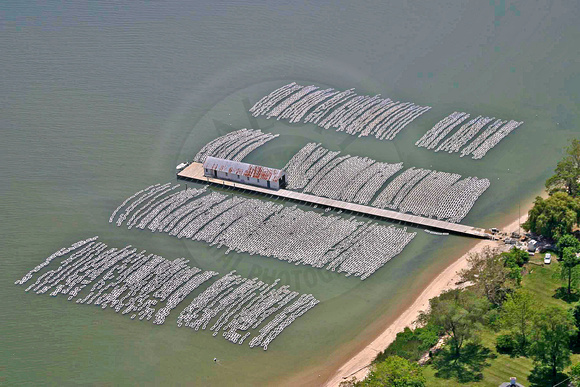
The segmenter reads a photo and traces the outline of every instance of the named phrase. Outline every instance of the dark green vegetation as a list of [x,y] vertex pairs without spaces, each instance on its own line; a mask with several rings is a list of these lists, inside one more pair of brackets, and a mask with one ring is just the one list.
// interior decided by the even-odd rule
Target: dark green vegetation
[[580,260],[577,256],[578,250],[571,247],[566,247],[562,253],[562,263],[560,277],[567,283],[566,289],[566,293],[565,297],[572,299],[572,287],[577,285],[578,279],[578,265],[580,262]]
[[529,346],[533,327],[533,322],[537,317],[539,305],[534,296],[527,290],[519,289],[510,295],[502,307],[501,327],[509,331],[509,334],[499,335],[496,341],[496,349],[501,353],[520,353],[525,355]]
[[495,250],[488,248],[484,249],[481,253],[472,255],[468,258],[469,268],[462,273],[462,282],[468,282],[472,284],[472,290],[477,294],[487,299],[492,306],[497,307],[501,305],[512,291],[520,284],[522,276],[522,267],[529,259],[528,254],[514,247],[510,251],[499,254]]
[[576,333],[577,329],[574,324],[572,317],[568,311],[560,307],[554,306],[550,306],[540,311],[533,321],[533,332],[534,340],[529,349],[529,353],[538,365],[535,371],[549,371],[551,375],[551,380],[554,384],[558,382],[558,373],[571,363],[570,338]]
[[409,327],[405,327],[404,331],[397,334],[396,339],[391,345],[377,356],[374,363],[379,363],[394,355],[398,355],[406,359],[413,361],[417,361],[437,343],[441,334],[441,331],[439,327],[433,324],[427,324],[412,331]]
[[576,386],[580,385],[580,363],[579,363],[570,368],[570,381]]
[[[393,358],[403,358],[414,364],[425,354],[429,360],[419,368],[428,386],[497,386],[515,375],[519,382],[527,386],[544,386],[572,375],[567,366],[580,361],[580,336],[577,331],[580,326],[580,304],[560,297],[559,293],[565,283],[559,278],[564,264],[553,254],[551,265],[543,265],[544,254],[536,254],[532,259],[515,248],[507,252],[501,253],[490,249],[470,258],[474,267],[462,273],[463,280],[469,280],[472,285],[464,289],[457,289],[446,292],[430,301],[431,310],[422,314],[419,321],[425,325],[415,329],[406,328],[387,349],[378,355],[373,364],[373,379],[357,383],[350,381],[344,384],[350,386],[379,385],[391,368],[382,366],[386,362],[391,364]],[[441,337],[445,337],[445,345],[439,350],[429,351]],[[519,270],[519,282],[510,275]],[[387,385],[414,386],[423,384],[402,384],[382,384]],[[573,286],[572,294],[578,293],[579,289]],[[402,373],[406,368],[400,367]]]
[[571,196],[565,192],[556,192],[546,199],[544,199],[538,196],[535,201],[534,206],[529,212],[529,216],[526,222],[522,224],[523,228],[536,234],[551,238],[558,239],[567,233],[571,233],[574,226],[578,224],[580,213],[580,203],[579,199]]
[[555,174],[546,181],[546,188],[550,194],[559,191],[565,192],[572,197],[578,197],[580,194],[580,141],[574,138],[566,149],[566,156],[556,165]]
[[[448,291],[430,300],[430,309],[421,314],[418,322],[421,327],[414,330],[406,328],[387,349],[378,355],[368,379],[355,385],[394,385],[407,386],[424,385],[405,381],[398,385],[386,380],[384,373],[419,375],[421,371],[408,371],[403,365],[395,370],[386,366],[401,358],[414,363],[428,353],[427,361],[421,368],[427,386],[497,386],[514,376],[525,386],[551,386],[561,382],[580,386],[580,268],[580,241],[572,233],[580,218],[580,141],[574,139],[567,149],[565,158],[558,164],[555,175],[547,180],[546,185],[550,196],[546,199],[537,197],[524,229],[552,240],[554,248],[551,264],[544,264],[544,254],[536,254],[531,261],[527,252],[515,247],[505,253],[490,248],[469,257],[470,268],[460,274],[465,287]],[[445,343],[441,349],[435,350],[432,345],[444,337]]]
[[[496,386],[509,380],[511,376],[517,377],[519,382],[527,386],[546,386],[566,378],[567,365],[580,361],[580,341],[577,331],[580,326],[580,305],[559,296],[562,283],[560,276],[563,265],[553,254],[553,259],[551,265],[542,265],[544,254],[537,254],[533,259],[522,266],[522,283],[509,293],[501,305],[497,307],[491,306],[484,315],[479,329],[473,330],[473,335],[460,353],[459,357],[453,357],[453,346],[446,345],[440,352],[434,355],[431,363],[424,367],[424,373],[429,386],[461,386],[465,385],[480,386]],[[462,292],[474,292],[474,288],[468,288]],[[578,288],[573,288],[573,295],[578,292]]]
[[481,329],[484,317],[489,307],[489,302],[485,299],[481,298],[474,292],[456,289],[445,292],[437,297],[430,300],[430,308],[429,312],[421,314],[418,321],[440,327],[441,332],[449,337],[447,341],[447,347],[450,349],[449,358],[455,360],[461,358],[462,350],[469,341],[477,341],[477,331]]
[[416,363],[398,356],[390,356],[374,366],[366,379],[359,383],[348,382],[341,384],[344,386],[351,386],[356,384],[357,386],[374,387],[390,386],[399,387],[422,387],[427,386],[425,377],[423,376],[421,367]]
[[574,138],[567,147],[565,157],[557,165],[554,175],[546,181],[546,188],[550,196],[546,199],[537,196],[533,207],[529,212],[528,220],[522,225],[524,229],[549,238],[559,239],[566,234],[571,233],[574,226],[578,225],[580,217],[580,141]]

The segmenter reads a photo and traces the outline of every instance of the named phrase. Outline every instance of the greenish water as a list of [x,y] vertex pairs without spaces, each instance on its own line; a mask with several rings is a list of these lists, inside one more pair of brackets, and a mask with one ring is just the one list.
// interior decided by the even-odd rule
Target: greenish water
[[[305,142],[319,141],[329,148],[384,161],[490,178],[491,184],[463,223],[492,228],[531,200],[550,174],[567,140],[578,135],[580,78],[578,52],[580,7],[577,2],[510,2],[496,1],[440,1],[414,5],[398,2],[288,4],[284,2],[115,2],[111,1],[59,3],[3,1],[0,10],[0,217],[0,338],[0,384],[243,385],[276,384],[299,376],[307,384],[319,384],[345,359],[397,315],[437,273],[474,242],[462,237],[434,237],[421,231],[405,251],[365,281],[261,257],[223,253],[204,244],[110,225],[107,220],[114,208],[129,195],[153,183],[173,181],[176,164],[193,156],[206,141],[236,128],[251,127],[282,134],[252,155],[247,160],[280,168]],[[213,338],[210,333],[178,329],[170,322],[160,327],[57,298],[27,294],[12,283],[57,249],[95,234],[111,246],[131,244],[168,258],[187,257],[199,267],[225,273],[233,269],[245,276],[257,276],[266,281],[279,278],[297,290],[314,294],[322,303],[291,325],[265,352]],[[246,110],[264,94],[289,81],[374,93],[434,107],[389,142],[361,139],[318,128],[250,117]],[[526,122],[479,161],[417,148],[412,144],[436,122],[455,110]]]

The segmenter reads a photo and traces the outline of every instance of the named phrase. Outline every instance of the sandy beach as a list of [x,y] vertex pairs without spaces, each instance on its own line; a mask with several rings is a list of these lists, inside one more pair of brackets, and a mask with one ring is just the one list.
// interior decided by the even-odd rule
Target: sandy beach
[[[405,311],[375,339],[358,353],[339,368],[330,379],[326,381],[325,386],[334,387],[339,385],[343,381],[355,377],[360,380],[366,376],[368,372],[370,364],[377,354],[386,348],[389,344],[393,342],[397,333],[402,331],[406,326],[412,326],[421,311],[427,309],[431,298],[436,297],[444,291],[454,288],[459,280],[459,272],[463,269],[467,268],[468,264],[467,258],[470,254],[479,252],[488,246],[492,247],[504,245],[502,242],[488,240],[484,240],[479,242],[466,253],[448,267],[434,279]],[[520,224],[524,222],[527,218],[527,209],[526,207],[525,214],[503,227],[502,231],[510,233],[518,230]]]

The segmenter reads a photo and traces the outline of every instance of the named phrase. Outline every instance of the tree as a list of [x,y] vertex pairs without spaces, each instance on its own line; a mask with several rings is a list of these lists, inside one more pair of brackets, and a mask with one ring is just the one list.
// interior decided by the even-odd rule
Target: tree
[[538,314],[534,320],[533,335],[533,341],[530,347],[530,354],[539,366],[548,367],[551,371],[553,381],[555,381],[558,373],[570,364],[570,351],[569,346],[570,338],[576,331],[573,319],[570,313],[560,307],[550,306]]
[[421,368],[417,363],[411,362],[398,356],[390,356],[383,361],[373,366],[368,376],[362,381],[355,385],[360,386],[377,387],[382,386],[405,387],[422,387],[426,386],[426,380],[423,375]]
[[556,245],[557,250],[561,255],[563,252],[564,248],[569,247],[573,248],[576,253],[580,252],[580,242],[574,235],[570,234],[564,234],[558,241]]
[[454,289],[443,293],[439,296],[431,299],[429,313],[421,312],[418,321],[424,324],[429,323],[440,327],[444,333],[448,335],[449,339],[448,343],[451,348],[451,353],[454,359],[458,359],[461,354],[461,349],[467,340],[478,340],[477,331],[482,328],[482,321],[486,311],[489,309],[489,302],[484,298],[478,297],[475,293],[458,289]]
[[[572,343],[572,348],[574,348],[577,352],[579,348],[580,350],[580,303],[579,303],[575,305],[575,306],[572,310],[572,314],[575,325],[577,329],[578,334],[571,339]],[[578,367],[580,368],[580,364]]]
[[382,361],[391,356],[396,355],[411,361],[417,361],[432,347],[439,341],[439,327],[430,324],[412,330],[406,326],[402,332],[397,333],[395,340],[383,351],[378,354],[373,362],[377,363]]
[[511,331],[518,341],[519,349],[522,354],[526,353],[529,343],[529,338],[531,331],[533,322],[538,312],[538,305],[534,298],[529,292],[519,289],[508,297],[502,306],[501,325]]
[[529,255],[527,252],[520,249],[514,246],[511,250],[507,252],[501,253],[501,257],[503,258],[504,264],[510,271],[510,277],[519,285],[522,279],[522,269],[523,265],[529,261]]
[[504,264],[509,267],[516,265],[521,267],[529,261],[529,254],[525,251],[518,248],[514,246],[507,252],[502,253],[501,255],[504,259]]
[[570,381],[574,386],[579,387],[580,387],[580,363],[578,363],[571,367],[570,372]]
[[460,272],[461,280],[473,283],[473,290],[479,294],[487,298],[490,303],[496,306],[500,306],[506,298],[509,293],[516,287],[517,280],[512,272],[511,268],[506,267],[504,260],[497,250],[487,247],[479,253],[471,254],[468,259],[469,264],[469,268]]
[[580,186],[579,182],[580,176],[580,141],[574,138],[566,149],[566,156],[557,165],[554,175],[547,180],[545,184],[548,191],[551,193],[558,191],[564,191],[573,197],[577,197],[580,192]]
[[557,240],[564,235],[571,233],[573,226],[577,224],[580,217],[580,201],[576,199],[564,192],[557,192],[545,200],[538,196],[535,201],[533,206],[528,213],[528,220],[521,226],[526,230]]
[[561,279],[567,282],[567,293],[569,297],[571,295],[572,285],[577,283],[578,278],[577,267],[580,263],[580,259],[576,256],[576,252],[574,248],[570,247],[565,247],[563,250],[562,257],[561,274],[560,272]]

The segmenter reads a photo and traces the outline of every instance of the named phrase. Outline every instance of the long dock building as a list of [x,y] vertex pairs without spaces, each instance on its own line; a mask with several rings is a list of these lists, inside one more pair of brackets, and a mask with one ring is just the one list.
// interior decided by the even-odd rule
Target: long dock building
[[207,177],[226,180],[276,190],[286,186],[286,179],[285,172],[282,170],[235,161],[208,156],[203,164],[204,176]]
[[352,203],[327,198],[284,189],[285,183],[285,172],[280,170],[227,160],[208,157],[204,163],[193,162],[176,174],[178,178],[199,183],[207,183],[280,198],[297,202],[323,206],[358,214],[406,224],[415,227],[466,236],[486,239],[491,238],[491,234],[484,229],[440,220]]

